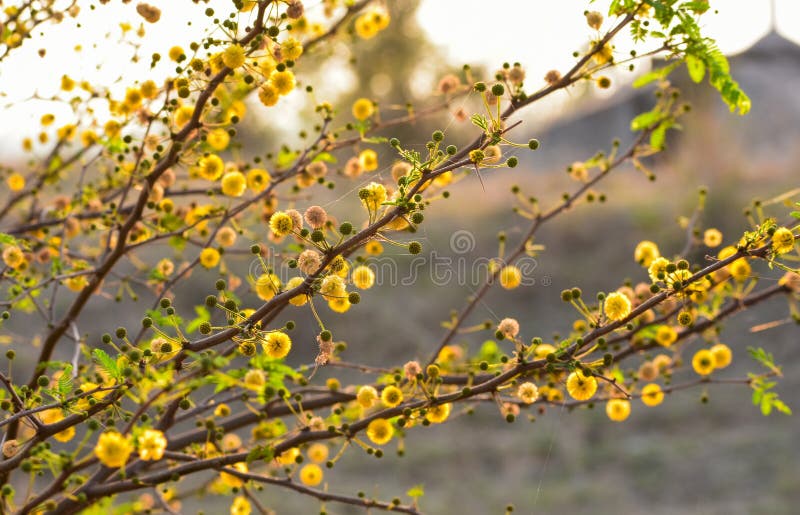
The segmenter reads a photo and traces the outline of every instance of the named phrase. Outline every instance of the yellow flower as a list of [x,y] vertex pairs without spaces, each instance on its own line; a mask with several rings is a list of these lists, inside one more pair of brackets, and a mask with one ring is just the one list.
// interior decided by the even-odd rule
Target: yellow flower
[[237,237],[237,233],[233,228],[229,227],[221,227],[217,233],[215,240],[221,247],[226,248],[231,246],[235,244]]
[[221,188],[224,195],[234,197],[239,197],[244,194],[247,186],[247,182],[245,176],[238,171],[230,171],[232,172],[225,173],[221,181]]
[[667,347],[671,346],[677,339],[677,333],[673,327],[666,325],[661,325],[656,329],[655,339],[658,344]]
[[441,423],[445,421],[449,416],[451,412],[452,407],[452,403],[446,403],[426,408],[426,413],[425,417],[429,422],[434,423]]
[[42,126],[48,126],[52,124],[55,120],[55,116],[51,113],[46,113],[48,114],[45,114],[41,117],[40,122]]
[[258,168],[254,168],[249,170],[246,177],[247,181],[247,187],[251,189],[255,193],[260,193],[265,190],[271,180],[271,176],[266,170]]
[[222,60],[224,65],[232,69],[236,69],[244,64],[246,56],[244,48],[237,44],[234,44],[227,47],[222,53]]
[[773,251],[777,254],[782,254],[790,252],[794,247],[795,238],[791,230],[784,227],[780,227],[774,232],[772,239],[772,245]]
[[285,357],[291,349],[292,343],[290,338],[286,333],[278,331],[267,334],[264,343],[264,349],[268,356],[275,359],[280,359]]
[[331,310],[338,313],[345,313],[351,308],[351,304],[348,298],[344,297],[345,298],[333,298],[328,301],[328,305]]
[[619,422],[623,421],[629,417],[631,409],[629,400],[624,399],[611,399],[606,404],[606,415],[613,421]]
[[704,233],[704,243],[707,247],[714,248],[720,245],[722,241],[722,233],[718,230],[714,228],[709,228]]
[[290,465],[296,463],[296,458],[300,455],[300,451],[295,447],[283,452],[279,455],[275,457],[277,462],[283,465]]
[[372,101],[366,98],[358,98],[354,103],[352,107],[352,113],[355,118],[362,121],[370,117],[374,114],[374,105]]
[[[43,423],[47,425],[54,424],[61,421],[65,418],[60,408],[55,408],[47,410],[40,413],[39,417]],[[66,442],[71,440],[75,435],[76,431],[74,426],[73,426],[55,434],[54,437],[58,442]]]
[[567,390],[570,396],[579,401],[584,401],[589,399],[594,396],[598,387],[596,378],[592,376],[585,377],[582,371],[575,371],[568,376],[566,384]]
[[727,367],[731,363],[732,359],[732,351],[726,344],[718,343],[711,347],[710,351],[713,356],[714,367],[719,369]]
[[531,404],[538,399],[539,393],[537,386],[531,382],[525,382],[520,384],[517,390],[517,397],[521,400],[527,404]]
[[364,265],[361,265],[353,269],[351,276],[354,285],[358,288],[364,290],[371,288],[373,286],[375,279],[375,274],[370,268]]
[[269,224],[271,230],[274,235],[278,237],[282,237],[291,233],[294,227],[294,224],[291,216],[284,212],[280,211],[273,214],[270,219]]
[[280,97],[278,90],[273,84],[269,83],[263,83],[259,89],[258,93],[258,97],[261,102],[264,106],[270,107],[276,105]]
[[21,249],[15,245],[10,245],[3,250],[2,259],[6,266],[15,269],[22,267],[26,264],[25,256]]
[[383,247],[380,241],[372,240],[366,244],[364,248],[366,253],[369,255],[377,256],[383,253]]
[[607,318],[613,321],[620,321],[626,318],[630,313],[632,308],[631,303],[628,297],[622,293],[618,292],[613,292],[608,295],[604,302],[604,312]]
[[736,260],[729,265],[730,275],[738,282],[743,282],[749,278],[751,274],[751,268],[749,264],[745,258],[741,258]]
[[220,403],[214,410],[214,416],[219,417],[225,417],[229,416],[231,412],[230,408],[227,404],[223,403]]
[[230,509],[230,515],[250,515],[252,510],[251,506],[248,500],[243,496],[238,496],[234,498],[234,499]]
[[390,19],[389,13],[385,9],[379,8],[374,8],[369,12],[367,14],[371,20],[378,30],[383,30],[389,25]]
[[214,154],[211,154],[200,159],[197,166],[195,168],[196,173],[203,178],[212,181],[216,181],[223,174],[224,168],[224,163],[220,157]]
[[376,212],[387,199],[387,193],[384,186],[376,182],[372,182],[359,191],[359,196],[367,209],[371,212]]
[[[191,119],[193,115],[194,111],[194,106],[190,105],[185,105],[178,108],[174,113],[173,117],[173,121],[177,127],[179,129],[183,128]],[[106,132],[110,137],[114,137],[110,134],[109,135],[108,122],[106,125]]]
[[[301,306],[305,305],[308,301],[308,295],[304,293],[295,296],[288,301],[295,306]],[[295,288],[301,285],[304,281],[303,277],[292,277],[286,284],[286,290],[290,290]]]
[[320,288],[320,292],[327,300],[346,297],[347,293],[344,281],[339,275],[329,274],[322,281]]
[[365,149],[359,153],[358,159],[360,164],[364,171],[368,172],[376,170],[378,167],[378,159],[377,154],[374,150],[370,149]]
[[323,477],[323,471],[316,463],[309,463],[301,468],[299,478],[302,483],[308,486],[315,486],[321,484]]
[[517,288],[521,283],[522,277],[519,268],[513,265],[508,265],[501,269],[499,276],[500,285],[505,289],[509,290]]
[[657,246],[654,242],[645,240],[640,242],[636,247],[634,253],[634,257],[635,261],[645,267],[649,267],[654,260],[660,257],[660,252]]
[[257,278],[255,285],[256,293],[261,300],[267,301],[274,297],[280,289],[281,285],[280,279],[274,274],[263,274]]
[[163,456],[167,443],[167,441],[164,435],[161,431],[152,429],[147,429],[142,432],[138,439],[139,456],[142,460],[151,461],[160,460]]
[[556,348],[550,344],[541,344],[536,347],[535,351],[535,355],[536,359],[545,359],[548,354],[556,352]]
[[100,435],[98,442],[94,449],[94,453],[103,465],[112,468],[122,467],[127,461],[133,450],[130,439],[115,431],[106,431]]
[[86,130],[81,133],[80,137],[81,143],[84,147],[88,147],[92,145],[97,142],[99,138],[96,132],[92,130]]
[[245,386],[254,390],[258,391],[263,387],[266,382],[264,372],[258,369],[251,369],[247,371],[244,377],[244,382]]
[[183,48],[179,46],[174,46],[169,49],[168,54],[169,59],[175,62],[180,62],[184,57],[185,59],[185,54]]
[[404,397],[402,391],[398,387],[394,386],[386,386],[381,393],[381,400],[383,404],[387,407],[394,407],[402,403]]
[[270,82],[280,96],[286,95],[294,89],[296,84],[294,74],[288,70],[276,71],[271,74],[270,78]]
[[281,45],[281,56],[285,59],[295,61],[302,55],[303,51],[303,46],[296,38],[290,37],[284,41]]
[[650,277],[652,282],[657,282],[664,279],[659,278],[659,274],[664,274],[664,278],[666,277],[666,268],[670,261],[662,257],[658,257],[652,261],[648,268],[648,273]]
[[368,14],[363,14],[356,19],[354,26],[356,34],[363,39],[370,39],[378,33],[379,29]]
[[641,399],[644,404],[650,407],[656,406],[662,403],[664,398],[664,394],[660,386],[654,382],[643,387],[641,394]]
[[13,192],[17,192],[22,190],[25,186],[25,177],[18,173],[12,173],[6,180],[7,185],[9,189]]
[[362,408],[369,408],[373,406],[378,397],[377,391],[373,386],[366,385],[359,388],[356,395],[356,399],[359,404]]
[[206,137],[206,141],[211,148],[217,151],[221,151],[225,150],[228,146],[230,140],[230,136],[226,130],[221,128],[217,128],[209,132]]
[[217,266],[220,260],[220,252],[213,248],[206,248],[201,251],[199,259],[200,264],[204,267],[209,269]]
[[328,457],[329,453],[328,447],[326,445],[319,443],[315,443],[310,446],[307,452],[308,457],[312,461],[316,463],[322,463],[326,461]]
[[[222,483],[230,487],[240,487],[243,485],[244,481],[240,478],[229,473],[225,472],[220,472],[220,479]],[[246,462],[237,462],[230,467],[242,473],[248,473],[248,468]]]
[[390,422],[382,418],[371,421],[367,427],[366,433],[368,438],[376,445],[383,445],[389,442],[394,434],[394,430]]
[[701,349],[692,357],[692,365],[695,372],[703,376],[711,375],[715,367],[715,361],[713,353],[707,349]]

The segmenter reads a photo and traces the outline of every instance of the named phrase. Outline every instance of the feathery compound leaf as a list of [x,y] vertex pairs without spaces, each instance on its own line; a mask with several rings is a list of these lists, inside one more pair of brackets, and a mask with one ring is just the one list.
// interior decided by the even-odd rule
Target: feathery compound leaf
[[70,394],[73,388],[72,373],[73,368],[71,364],[65,367],[61,375],[58,380],[57,385],[58,393],[63,397],[64,397]]
[[118,367],[116,363],[107,353],[100,349],[94,349],[92,353],[97,365],[112,377],[117,380],[121,379],[121,375]]

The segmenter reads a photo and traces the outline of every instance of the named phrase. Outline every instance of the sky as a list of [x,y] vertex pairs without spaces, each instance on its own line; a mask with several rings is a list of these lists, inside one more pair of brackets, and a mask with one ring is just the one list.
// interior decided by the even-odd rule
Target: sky
[[[116,81],[121,90],[133,80],[143,77],[159,79],[149,74],[149,56],[155,51],[165,54],[167,49],[176,44],[187,46],[198,25],[207,22],[200,8],[186,9],[183,1],[149,0],[163,10],[162,22],[146,26],[147,36],[141,41],[140,62],[132,64],[130,46],[120,42],[119,22],[128,21],[138,26],[140,20],[135,11],[136,1],[127,4],[117,1],[90,11],[88,5],[95,2],[78,0],[83,9],[77,21],[68,19],[59,25],[45,27],[44,35],[36,37],[0,64],[0,116],[7,122],[0,125],[0,152],[15,154],[23,134],[35,135],[41,113],[52,112],[59,118],[69,117],[69,109],[46,100],[31,99],[35,97],[48,97],[56,92],[61,75],[67,74],[76,79],[106,84]],[[567,69],[573,61],[572,52],[585,48],[589,39],[596,34],[583,21],[583,13],[587,8],[606,12],[608,0],[492,0],[424,0],[418,12],[418,21],[429,37],[454,64],[484,65],[489,69],[497,69],[505,60],[521,62],[530,78],[539,80],[550,69]],[[800,43],[800,0],[717,0],[710,3],[719,12],[706,14],[704,24],[708,35],[717,39],[719,46],[727,53],[741,52],[768,32],[772,24],[772,4],[776,13],[774,25],[782,35]],[[229,10],[230,0],[211,0],[210,4],[220,12]],[[304,3],[311,16],[320,10],[320,0],[309,0]],[[154,71],[163,78],[169,74],[173,65],[165,62]],[[187,15],[193,26],[183,23],[163,23],[163,20],[185,19]],[[343,74],[338,87],[347,88],[347,74]],[[43,59],[35,53],[41,48],[47,48],[47,54]],[[618,42],[618,49],[624,52],[626,44],[624,38]],[[333,80],[329,93],[334,94],[337,81]],[[602,29],[610,27],[614,20],[607,20]],[[95,66],[99,56],[103,67]],[[434,77],[424,77],[429,83]]]

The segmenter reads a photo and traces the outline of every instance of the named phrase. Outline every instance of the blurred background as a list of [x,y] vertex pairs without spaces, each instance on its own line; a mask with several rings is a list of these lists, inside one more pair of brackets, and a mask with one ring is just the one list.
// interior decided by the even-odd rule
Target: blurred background
[[[381,461],[352,451],[326,477],[331,491],[403,498],[409,487],[425,485],[420,507],[427,513],[501,514],[509,503],[520,513],[665,514],[794,514],[800,498],[800,426],[795,415],[763,417],[751,403],[748,387],[713,385],[671,394],[659,408],[647,408],[635,400],[631,417],[623,424],[610,423],[602,409],[576,411],[551,408],[530,423],[523,414],[513,425],[489,404],[444,425],[408,432],[404,457],[395,456],[396,440]],[[605,204],[577,207],[545,225],[535,240],[547,248],[536,259],[532,285],[509,292],[490,291],[472,317],[474,323],[511,317],[519,319],[524,339],[567,332],[576,313],[558,299],[562,289],[579,285],[587,295],[618,288],[624,279],[645,280],[645,272],[632,260],[634,246],[642,239],[656,240],[665,256],[679,253],[686,242],[679,218],[693,213],[701,185],[710,190],[701,226],[719,228],[731,243],[749,226],[741,212],[753,198],[769,199],[800,185],[800,100],[795,89],[800,77],[800,14],[796,1],[713,1],[706,27],[730,56],[732,73],[752,99],[752,111],[744,118],[730,113],[709,85],[693,85],[682,69],[672,79],[693,107],[663,154],[647,162],[658,178],[654,183],[629,166],[616,171],[596,189],[608,197]],[[438,102],[433,93],[441,76],[470,64],[476,77],[490,78],[503,62],[519,61],[526,68],[529,88],[538,89],[547,70],[569,68],[572,51],[586,49],[592,35],[581,14],[587,8],[605,11],[608,2],[400,0],[387,2],[393,19],[390,28],[372,40],[359,42],[352,53],[344,44],[301,64],[299,78],[315,85],[317,100],[335,101],[345,116],[353,100],[364,95],[379,100],[383,118],[404,113],[407,102],[422,106]],[[519,152],[520,167],[482,173],[483,185],[473,175],[450,187],[450,200],[433,203],[417,236],[426,253],[454,256],[450,238],[455,230],[468,230],[475,241],[466,258],[496,255],[498,230],[515,244],[529,224],[511,211],[513,184],[547,208],[578,186],[565,171],[568,165],[609,149],[613,138],[631,142],[630,119],[653,106],[652,89],[632,90],[629,81],[652,65],[643,61],[634,72],[614,73],[612,89],[599,93],[591,85],[579,85],[525,111],[513,136],[517,141],[539,138],[541,150]],[[364,301],[345,315],[325,317],[335,336],[349,343],[343,359],[379,366],[426,359],[445,331],[440,325],[475,289],[469,284],[437,284],[425,272],[411,285],[379,286],[363,295]],[[746,346],[764,346],[785,369],[777,391],[792,409],[799,409],[800,348],[796,326],[787,323],[755,334],[750,327],[789,316],[785,300],[776,298],[727,321],[720,336],[734,351],[734,364],[720,375],[739,378],[759,366],[746,356]],[[280,143],[298,144],[313,104],[299,93],[274,116],[248,116],[239,130],[245,148],[276,149]],[[455,108],[479,109],[471,95],[438,117],[423,119],[390,133],[409,145],[423,147],[433,129],[446,129],[446,141],[461,145],[474,138],[474,126],[454,119]],[[136,326],[145,306],[127,302],[109,319],[108,305],[97,299],[87,310],[81,330],[95,337],[119,325]],[[362,184],[340,179],[334,191],[312,190],[316,201],[339,219],[358,220],[361,212],[354,190]],[[291,363],[313,361],[315,325],[303,310],[286,315],[298,323]],[[317,513],[318,502],[268,487],[261,499],[278,513]],[[199,271],[177,293],[176,305],[188,315],[194,300],[208,294],[214,274]],[[4,153],[13,159],[22,129],[38,120],[36,101],[6,111],[17,122],[16,136],[0,138]],[[184,512],[227,510],[227,499],[185,500]],[[394,155],[388,146],[376,146],[382,167],[365,181],[388,178]],[[490,333],[480,333],[454,342],[473,352]],[[16,84],[5,65],[0,80],[11,105]],[[44,66],[43,79],[25,87],[47,88],[61,72]],[[13,335],[30,334],[23,316],[4,327]],[[411,265],[410,256],[391,250],[401,273]],[[359,513],[345,506],[330,504],[328,514]],[[757,267],[753,273],[767,275],[763,286],[779,275]],[[182,37],[184,28],[174,24],[168,37]],[[230,262],[231,269],[244,273],[248,264]],[[125,18],[133,6],[112,6]],[[178,6],[164,1],[165,18]],[[147,44],[165,45],[155,32]],[[331,371],[323,370],[314,379],[321,384]],[[784,218],[787,210],[778,205],[772,214]],[[625,37],[615,50],[627,54]],[[699,250],[691,257],[702,264],[704,253]],[[76,78],[96,73],[87,66]],[[320,6],[306,1],[310,15]]]

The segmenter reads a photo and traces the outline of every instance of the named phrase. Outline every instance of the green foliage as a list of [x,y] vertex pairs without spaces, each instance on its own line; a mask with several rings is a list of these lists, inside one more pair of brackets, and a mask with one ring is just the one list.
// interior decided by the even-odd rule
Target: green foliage
[[118,381],[122,378],[121,372],[115,360],[110,357],[106,352],[101,349],[95,349],[91,352],[96,364],[111,377]]

